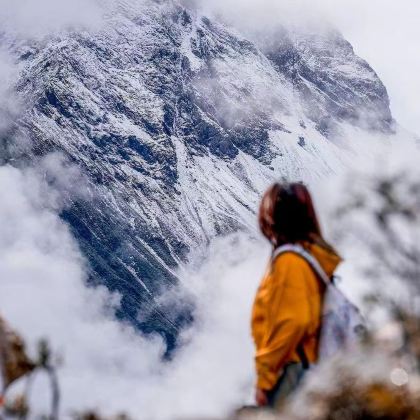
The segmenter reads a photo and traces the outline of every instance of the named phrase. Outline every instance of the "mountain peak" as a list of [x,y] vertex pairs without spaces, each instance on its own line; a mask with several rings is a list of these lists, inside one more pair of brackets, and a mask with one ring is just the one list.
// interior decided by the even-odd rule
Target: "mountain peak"
[[22,68],[17,92],[27,108],[19,123],[19,133],[31,139],[33,157],[59,150],[81,167],[89,180],[91,195],[89,200],[76,202],[61,215],[70,226],[90,264],[90,281],[122,294],[122,305],[119,314],[147,333],[158,331],[173,345],[178,329],[190,320],[190,307],[172,313],[155,302],[161,292],[177,283],[176,269],[186,261],[191,250],[205,248],[211,239],[240,229],[253,230],[255,209],[262,189],[275,178],[308,179],[328,174],[342,163],[335,141],[346,126],[391,133],[392,121],[386,89],[367,63],[355,55],[350,44],[337,32],[306,34],[282,28],[269,39],[248,39],[221,23],[199,15],[175,2],[160,1],[148,2],[138,9],[122,0],[116,12],[108,15],[102,28],[94,31],[74,31],[22,46],[11,45]]

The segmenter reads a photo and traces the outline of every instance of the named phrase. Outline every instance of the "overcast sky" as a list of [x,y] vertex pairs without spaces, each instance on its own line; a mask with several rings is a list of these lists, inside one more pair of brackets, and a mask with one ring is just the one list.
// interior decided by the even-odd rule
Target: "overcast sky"
[[[327,18],[341,30],[354,46],[357,53],[367,60],[378,73],[389,90],[394,117],[405,127],[420,134],[420,109],[418,96],[420,92],[420,0],[256,0],[180,0],[189,3],[199,3],[208,8],[220,11],[233,20],[242,20],[254,26],[261,26],[270,23],[277,23],[290,18],[291,14],[302,16],[309,14],[318,18]],[[53,30],[72,23],[97,23],[100,15],[98,3],[110,4],[115,0],[0,0],[0,22],[3,27],[12,26],[23,32],[36,33]]]
[[296,18],[302,19],[301,24],[305,24],[303,17],[319,20],[325,19],[338,27],[353,45],[357,53],[368,61],[377,72],[387,87],[390,94],[393,114],[400,124],[410,130],[420,134],[420,108],[419,104],[420,82],[420,0],[271,0],[183,0],[189,2],[197,2],[210,9],[217,10],[232,20],[244,24],[259,27],[269,24],[276,24]]
[[405,128],[420,134],[420,0],[341,0],[335,3],[331,0],[330,4],[339,3],[343,8],[331,7],[330,13],[345,35],[352,43],[357,53],[367,60],[377,72],[387,87],[391,98],[391,105],[394,116]]

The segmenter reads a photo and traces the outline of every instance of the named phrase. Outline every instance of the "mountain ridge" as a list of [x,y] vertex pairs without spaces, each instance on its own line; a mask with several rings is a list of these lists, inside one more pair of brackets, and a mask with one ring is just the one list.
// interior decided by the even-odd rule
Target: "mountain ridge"
[[179,282],[177,269],[188,261],[190,251],[205,248],[214,237],[240,230],[254,231],[254,214],[261,191],[275,178],[297,179],[326,176],[341,164],[342,156],[338,142],[346,125],[389,134],[394,128],[385,87],[367,63],[355,55],[351,45],[335,31],[321,34],[295,33],[283,28],[270,44],[259,45],[225,26],[172,1],[147,1],[139,9],[121,0],[116,12],[107,17],[104,27],[95,32],[84,30],[65,33],[37,42],[12,42],[9,47],[19,62],[21,73],[17,86],[19,97],[28,105],[16,125],[16,135],[28,137],[32,145],[30,156],[42,156],[55,151],[63,153],[86,173],[91,199],[75,201],[61,216],[69,225],[90,265],[91,284],[103,284],[122,295],[121,307],[117,315],[147,333],[158,332],[165,336],[170,347],[174,346],[179,329],[191,320],[192,302],[185,302],[184,310],[173,312],[155,302],[159,295]]

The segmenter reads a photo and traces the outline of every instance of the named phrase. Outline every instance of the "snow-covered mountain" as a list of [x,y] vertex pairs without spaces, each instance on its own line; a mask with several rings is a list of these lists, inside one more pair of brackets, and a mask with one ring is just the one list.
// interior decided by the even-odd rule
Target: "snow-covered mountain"
[[129,320],[144,331],[160,331],[172,345],[178,329],[189,317],[189,307],[172,313],[156,304],[156,297],[169,286],[177,283],[176,267],[187,261],[190,252],[204,247],[216,236],[237,230],[254,228],[254,213],[260,193],[274,178],[312,179],[330,174],[342,162],[343,130],[348,126],[391,133],[393,124],[386,89],[370,66],[355,54],[350,44],[335,30],[310,33],[283,28],[269,38],[248,38],[219,22],[213,21],[170,0],[149,1],[138,7],[122,0],[100,30],[67,32],[41,41],[8,41],[22,68],[17,90],[27,109],[17,123],[17,131],[31,139],[33,156],[40,156],[58,149],[83,169],[90,183],[91,199],[79,200],[63,213],[90,264],[92,282],[120,292],[123,296],[120,316]]

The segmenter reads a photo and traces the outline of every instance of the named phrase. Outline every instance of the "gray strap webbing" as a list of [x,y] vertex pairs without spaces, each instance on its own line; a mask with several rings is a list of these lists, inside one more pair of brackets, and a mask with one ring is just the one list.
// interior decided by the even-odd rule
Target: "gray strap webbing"
[[315,272],[325,284],[327,287],[331,285],[331,282],[328,276],[323,269],[315,257],[314,257],[300,245],[292,244],[287,244],[280,247],[275,250],[272,257],[272,261],[274,262],[276,258],[283,254],[290,252],[294,253],[300,256],[305,259]]

